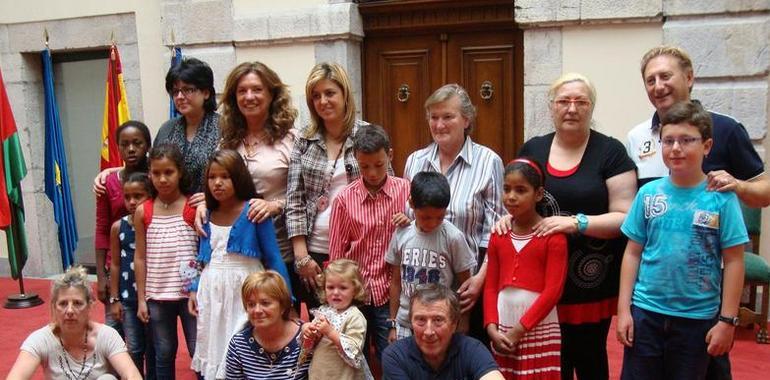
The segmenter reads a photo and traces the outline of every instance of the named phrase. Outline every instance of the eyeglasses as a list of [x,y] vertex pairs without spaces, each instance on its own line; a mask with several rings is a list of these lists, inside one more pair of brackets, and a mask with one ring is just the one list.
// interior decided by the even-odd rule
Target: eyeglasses
[[683,136],[683,137],[674,138],[672,137],[667,137],[661,140],[662,145],[669,148],[673,147],[675,143],[678,143],[680,147],[685,148],[692,146],[696,142],[702,140],[702,137]]
[[558,108],[564,110],[569,109],[573,103],[577,109],[581,110],[585,110],[591,106],[591,101],[584,99],[575,99],[561,98],[559,99],[555,99],[551,102]]
[[170,93],[172,97],[176,97],[180,93],[187,97],[191,95],[199,89],[195,87],[182,87],[184,88],[175,89],[171,89]]

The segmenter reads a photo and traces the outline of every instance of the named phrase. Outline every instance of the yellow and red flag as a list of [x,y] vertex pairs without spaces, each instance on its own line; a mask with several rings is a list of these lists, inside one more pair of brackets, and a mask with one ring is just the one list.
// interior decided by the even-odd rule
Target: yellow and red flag
[[109,60],[107,74],[104,115],[102,133],[101,161],[100,168],[102,170],[123,165],[119,153],[115,132],[118,126],[131,119],[128,107],[120,57],[117,47],[113,44],[110,48]]

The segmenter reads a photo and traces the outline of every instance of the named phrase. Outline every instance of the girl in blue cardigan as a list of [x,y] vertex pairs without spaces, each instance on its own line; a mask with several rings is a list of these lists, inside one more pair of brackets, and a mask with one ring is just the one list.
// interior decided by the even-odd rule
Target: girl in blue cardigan
[[231,337],[247,319],[240,295],[243,280],[251,273],[268,269],[273,269],[282,275],[288,285],[289,281],[288,272],[280,254],[272,221],[268,220],[254,224],[247,218],[248,201],[257,197],[253,182],[243,160],[237,152],[225,149],[217,151],[212,155],[205,171],[205,197],[209,215],[203,229],[207,235],[200,237],[198,261],[204,268],[198,280],[192,283],[189,301],[190,312],[198,316],[197,337],[197,346],[192,362],[192,368],[207,379],[224,379],[224,356]]

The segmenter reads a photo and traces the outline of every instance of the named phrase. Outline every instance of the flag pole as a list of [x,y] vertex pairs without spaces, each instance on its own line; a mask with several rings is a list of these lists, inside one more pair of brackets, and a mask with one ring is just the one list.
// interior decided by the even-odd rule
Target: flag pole
[[35,293],[25,293],[23,281],[23,276],[22,271],[19,271],[19,275],[18,277],[20,292],[17,294],[12,294],[8,296],[4,305],[5,309],[20,309],[34,307],[42,304],[45,302]]

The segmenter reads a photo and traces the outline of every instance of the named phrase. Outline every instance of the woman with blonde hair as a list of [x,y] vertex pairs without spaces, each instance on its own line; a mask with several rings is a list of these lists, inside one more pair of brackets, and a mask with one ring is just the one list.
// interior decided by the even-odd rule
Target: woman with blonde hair
[[141,379],[141,375],[135,366],[120,335],[113,328],[90,320],[90,313],[95,299],[84,267],[71,267],[60,279],[54,281],[51,293],[51,307],[52,323],[33,332],[22,344],[20,352],[6,379],[15,380],[32,378],[38,366],[42,365],[45,379],[97,379],[102,380],[117,379],[116,374],[122,379]]

